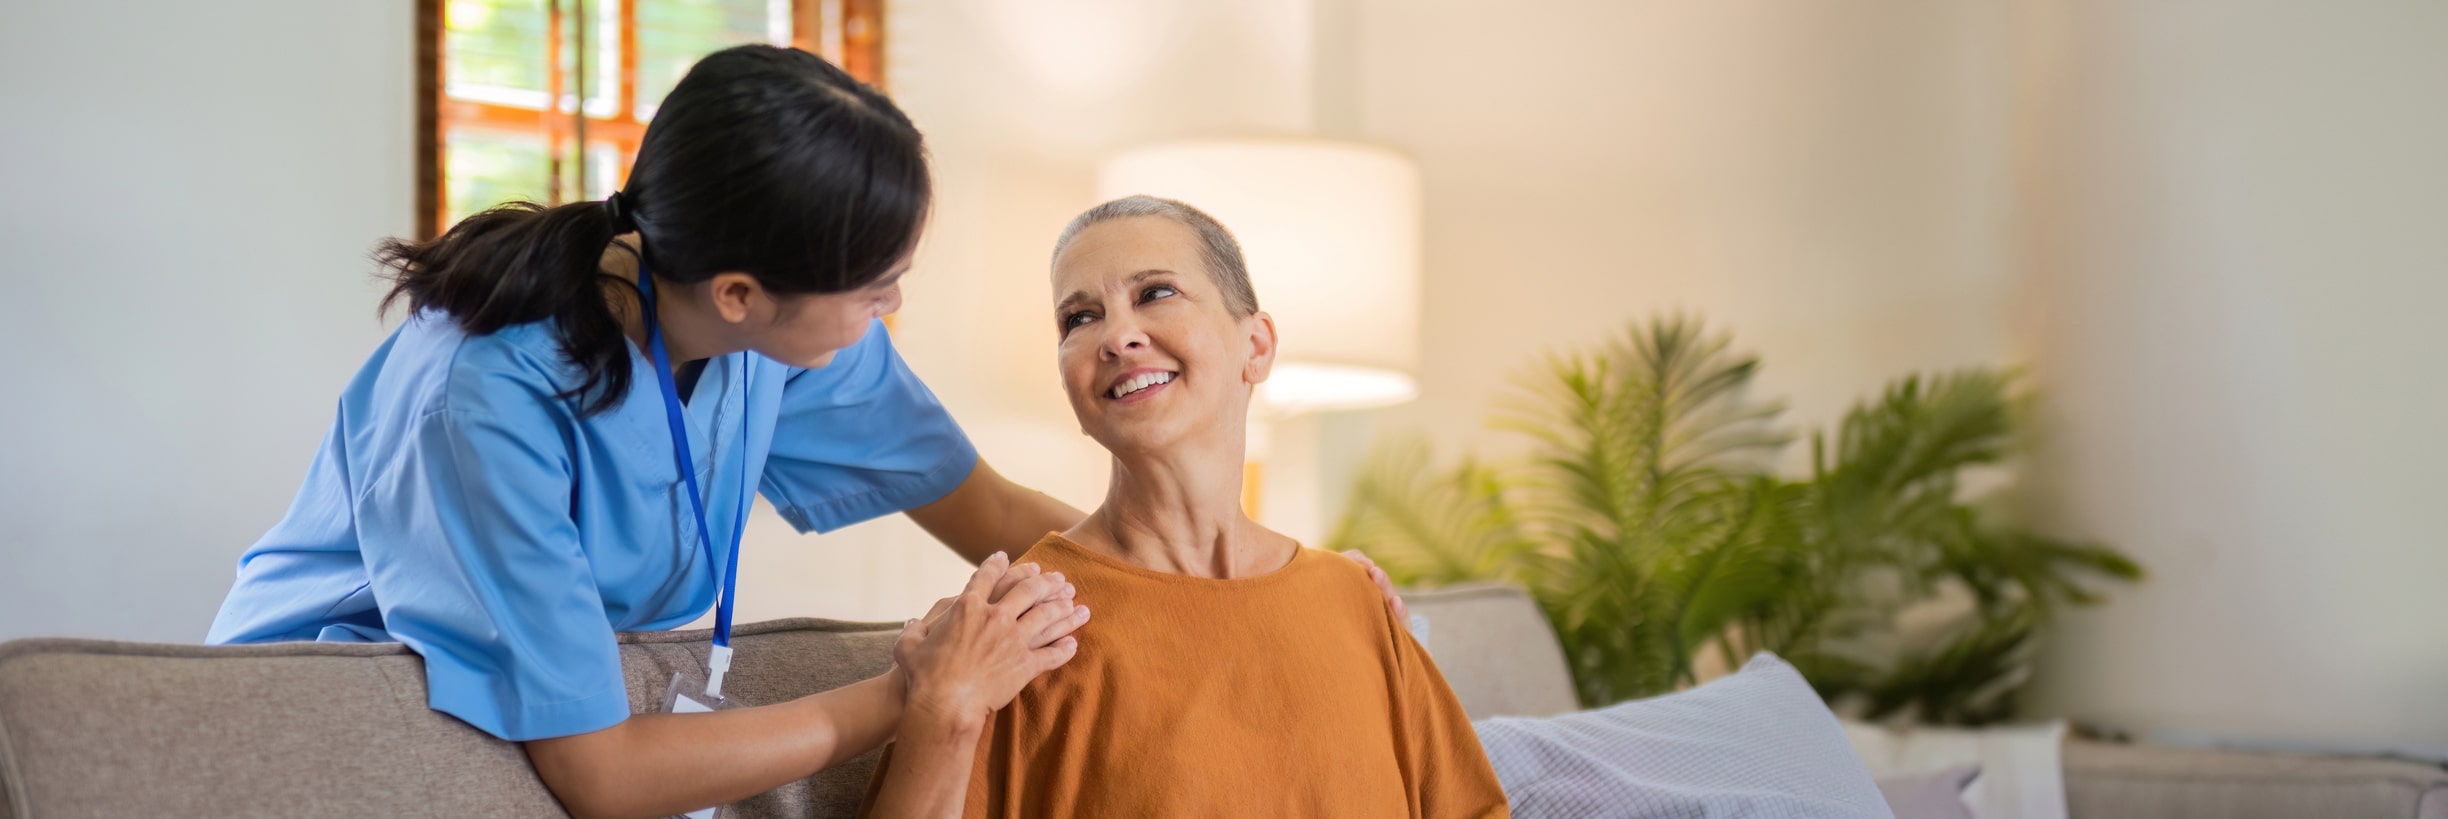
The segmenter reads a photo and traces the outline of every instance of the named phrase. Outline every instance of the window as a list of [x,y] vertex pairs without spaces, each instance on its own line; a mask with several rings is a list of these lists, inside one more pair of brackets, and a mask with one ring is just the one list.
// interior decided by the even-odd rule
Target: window
[[621,185],[654,109],[695,60],[722,47],[754,42],[790,45],[824,55],[867,83],[882,84],[882,0],[419,0],[418,234],[428,239],[460,218],[504,201],[525,199],[549,205],[603,198]]

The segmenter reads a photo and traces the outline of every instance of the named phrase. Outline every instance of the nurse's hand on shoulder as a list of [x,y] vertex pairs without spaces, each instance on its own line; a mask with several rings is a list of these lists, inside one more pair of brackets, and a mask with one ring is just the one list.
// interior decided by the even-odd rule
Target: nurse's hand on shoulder
[[1361,565],[1386,600],[1387,607],[1393,621],[1401,628],[1408,629],[1409,621],[1407,606],[1390,579],[1390,575],[1359,550],[1345,550],[1341,554]]
[[981,729],[994,710],[1008,704],[1025,685],[1042,673],[1067,663],[1077,652],[1077,639],[1071,633],[1089,620],[1089,607],[1074,604],[1075,589],[1058,573],[1044,573],[1035,563],[1013,566],[1006,554],[995,553],[976,570],[960,595],[939,601],[926,617],[906,624],[893,650],[897,673],[904,674],[908,692],[904,720],[936,721],[960,731]]

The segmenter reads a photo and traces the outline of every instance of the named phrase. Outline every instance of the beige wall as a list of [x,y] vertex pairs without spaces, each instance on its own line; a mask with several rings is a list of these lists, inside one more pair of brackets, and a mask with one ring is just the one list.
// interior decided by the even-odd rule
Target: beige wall
[[[1586,342],[1657,308],[1692,308],[1728,326],[1768,363],[1761,386],[1794,402],[1793,421],[1821,425],[1880,380],[1911,369],[1971,364],[2028,364],[2046,392],[2031,511],[2048,528],[2126,546],[2158,573],[2153,581],[2072,619],[2044,661],[2034,712],[2068,715],[2173,741],[2448,752],[2447,508],[2427,496],[2448,484],[2448,387],[2436,314],[2448,300],[2448,158],[2448,9],[2424,4],[2114,3],[1643,4],[1532,2],[1505,5],[1352,0],[1320,39],[1349,38],[1355,58],[1320,61],[1321,77],[1321,127],[1406,148],[1422,158],[1428,186],[1427,370],[1418,404],[1335,426],[1354,435],[1424,427],[1443,445],[1507,443],[1477,427],[1516,364],[1554,345]],[[1337,445],[1342,469],[1363,448]]]
[[2259,744],[2408,748],[2448,758],[2448,506],[2436,496],[2448,486],[2448,340],[2441,319],[2448,292],[2448,7],[2436,3],[2120,2],[2025,3],[2023,22],[2025,230],[2018,268],[2036,302],[2027,329],[2035,372],[2049,385],[2036,512],[2065,531],[2127,546],[2157,574],[2107,608],[2071,617],[2044,660],[2036,706],[2176,739],[2226,739]]
[[[2448,382],[2435,358],[2448,350],[2430,316],[2448,301],[2448,107],[2448,11],[2418,4],[1883,3],[1820,7],[1799,4],[1465,3],[1326,0],[1320,53],[1342,40],[1352,56],[1320,59],[1321,128],[1413,151],[1427,175],[1426,369],[1419,403],[1331,427],[1355,435],[1422,427],[1444,446],[1508,444],[1478,426],[1518,363],[1556,345],[1586,342],[1656,309],[1692,308],[1718,321],[1765,358],[1764,391],[1793,400],[1793,421],[1820,425],[1885,378],[1916,368],[2027,363],[2047,392],[2032,511],[2048,527],[2129,547],[2159,574],[2109,607],[2074,617],[2046,661],[2035,707],[2176,740],[2448,751],[2448,594],[2448,514],[2425,494],[2448,484]],[[1340,471],[1365,447],[1330,445]]]
[[1354,59],[1320,64],[1352,73],[1320,85],[1353,89],[1348,114],[1320,113],[1330,129],[1414,152],[1425,168],[1427,227],[1423,399],[1381,415],[1379,429],[1425,428],[1441,443],[1504,447],[1515,437],[1483,433],[1481,424],[1514,371],[1549,350],[1618,334],[1629,320],[1683,308],[1699,313],[1764,358],[1763,392],[1791,399],[1795,422],[1823,422],[1884,379],[1910,370],[1997,362],[2009,349],[2005,309],[2013,290],[2003,245],[2009,224],[2008,66],[1996,60],[2005,36],[2001,7],[1953,2],[1808,3],[1632,3],[1532,0],[1495,6],[1446,0],[1349,0],[1347,15],[1320,38],[1345,37]]

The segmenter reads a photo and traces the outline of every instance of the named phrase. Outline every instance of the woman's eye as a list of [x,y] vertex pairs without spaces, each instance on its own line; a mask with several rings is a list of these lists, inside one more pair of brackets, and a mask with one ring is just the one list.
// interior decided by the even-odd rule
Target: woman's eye
[[1178,294],[1176,290],[1168,285],[1154,285],[1142,291],[1142,302],[1154,300]]
[[1060,323],[1062,329],[1067,332],[1094,320],[1093,314],[1086,311],[1072,313],[1064,317]]

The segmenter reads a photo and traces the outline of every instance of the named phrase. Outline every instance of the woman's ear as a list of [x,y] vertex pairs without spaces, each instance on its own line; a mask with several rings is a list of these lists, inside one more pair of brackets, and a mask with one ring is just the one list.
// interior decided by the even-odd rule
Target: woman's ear
[[1244,368],[1244,382],[1254,386],[1264,382],[1270,376],[1278,345],[1275,323],[1270,314],[1259,310],[1241,321],[1249,334],[1250,352]]
[[745,322],[752,313],[752,306],[766,295],[760,283],[751,275],[741,272],[725,272],[717,274],[709,280],[707,293],[711,305],[724,321],[734,324]]

